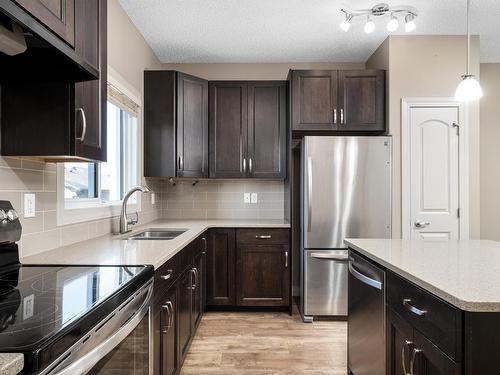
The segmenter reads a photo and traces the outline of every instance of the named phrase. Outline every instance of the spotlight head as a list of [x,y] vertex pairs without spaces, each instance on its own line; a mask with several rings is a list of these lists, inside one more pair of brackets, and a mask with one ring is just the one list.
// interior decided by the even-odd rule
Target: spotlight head
[[368,16],[367,21],[364,26],[364,29],[365,33],[369,34],[373,32],[375,29],[375,24],[372,19]]
[[416,28],[415,17],[416,16],[411,13],[408,13],[405,17],[405,32],[411,32],[415,30]]

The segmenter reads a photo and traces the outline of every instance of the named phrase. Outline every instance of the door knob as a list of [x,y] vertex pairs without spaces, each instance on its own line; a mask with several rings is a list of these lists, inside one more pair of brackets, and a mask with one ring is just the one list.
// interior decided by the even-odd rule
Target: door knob
[[418,220],[414,222],[414,226],[417,228],[423,228],[430,225],[431,224],[430,222],[420,221]]

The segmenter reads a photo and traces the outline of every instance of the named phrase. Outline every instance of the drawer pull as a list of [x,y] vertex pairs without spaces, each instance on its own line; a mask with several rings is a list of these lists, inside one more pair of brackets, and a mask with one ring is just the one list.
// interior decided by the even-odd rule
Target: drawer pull
[[427,312],[426,310],[422,310],[417,308],[411,304],[411,299],[403,299],[403,306],[404,306],[410,311],[416,315],[420,316],[424,316]]
[[413,346],[414,345],[412,341],[406,340],[402,347],[401,358],[403,373],[405,375],[410,375],[410,373],[408,373],[406,368],[407,358],[407,348],[409,348]]
[[258,239],[270,239],[273,237],[270,235],[256,235],[255,238]]
[[167,274],[165,275],[161,275],[161,277],[160,275],[161,279],[166,280],[170,279],[173,272],[173,270],[167,270]]

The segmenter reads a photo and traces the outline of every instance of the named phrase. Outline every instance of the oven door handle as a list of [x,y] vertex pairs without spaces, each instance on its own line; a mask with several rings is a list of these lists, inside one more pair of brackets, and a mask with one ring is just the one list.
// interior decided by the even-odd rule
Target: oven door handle
[[140,323],[145,316],[149,313],[151,296],[152,294],[152,287],[150,287],[148,294],[142,305],[132,317],[115,333],[96,346],[95,348],[82,357],[71,363],[66,367],[51,374],[58,375],[64,375],[85,374],[89,371],[105,357],[124,340],[128,336],[129,336]]

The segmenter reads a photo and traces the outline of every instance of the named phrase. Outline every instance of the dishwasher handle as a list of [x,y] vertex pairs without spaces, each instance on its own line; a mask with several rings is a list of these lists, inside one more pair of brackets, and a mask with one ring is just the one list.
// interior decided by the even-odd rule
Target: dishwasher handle
[[382,290],[382,282],[379,281],[371,278],[363,274],[356,269],[352,264],[352,260],[350,261],[349,262],[349,271],[351,275],[363,283],[370,286],[380,290]]

